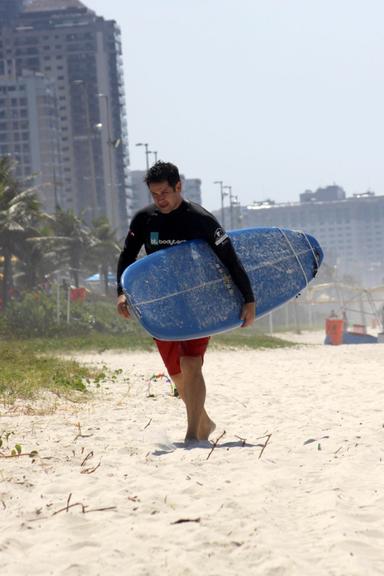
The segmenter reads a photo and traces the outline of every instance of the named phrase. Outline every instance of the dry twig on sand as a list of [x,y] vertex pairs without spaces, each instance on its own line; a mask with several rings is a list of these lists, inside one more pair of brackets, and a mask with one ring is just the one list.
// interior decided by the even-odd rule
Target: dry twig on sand
[[87,468],[81,471],[81,474],[91,474],[95,472],[101,465],[101,460],[96,466],[89,468]]
[[267,446],[269,442],[272,435],[273,434],[268,434],[260,438],[267,438],[267,439],[265,443],[261,445],[262,449],[259,455],[259,460],[262,457],[263,453]]
[[171,525],[176,525],[186,523],[200,523],[201,519],[200,518],[192,519],[183,519],[183,518],[171,523]]
[[212,448],[207,457],[207,461],[208,460],[213,452],[217,446],[219,442],[224,436],[226,433],[225,429],[224,432],[217,438],[212,447]]
[[93,457],[94,455],[93,451],[90,451],[84,459],[81,464],[81,467],[85,465],[85,464],[88,460],[89,459]]
[[234,436],[239,439],[242,443],[242,447],[244,447],[246,444],[246,439],[241,437],[237,435]]
[[150,425],[152,421],[152,418],[151,418],[144,428],[143,430],[146,430]]
[[70,504],[71,496],[72,498],[72,493],[70,493],[68,497],[66,506],[63,508],[52,513],[52,517],[62,512],[67,512],[72,508],[77,507],[75,506],[80,506],[83,514],[87,513],[96,512],[108,511],[112,510],[116,510],[116,506],[105,507],[93,509],[86,509],[89,507],[79,502],[78,503]]
[[78,438],[87,438],[92,436],[92,434],[83,434],[81,428],[80,422],[79,421],[76,425],[78,429],[78,433],[74,439],[74,443]]

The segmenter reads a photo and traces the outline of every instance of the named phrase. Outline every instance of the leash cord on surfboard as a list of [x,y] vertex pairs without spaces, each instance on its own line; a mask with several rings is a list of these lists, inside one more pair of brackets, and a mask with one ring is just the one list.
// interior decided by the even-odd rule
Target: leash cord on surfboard
[[277,228],[282,234],[296,259],[302,271],[306,284],[307,287],[309,283],[308,278],[305,271],[300,259],[288,238],[283,229],[279,228]]
[[[140,308],[138,307],[145,305],[151,305],[178,295],[185,294],[202,288],[206,288],[219,283],[223,282],[223,278],[219,278],[197,285],[159,297],[146,300],[138,301],[133,304],[132,299],[128,298],[128,305],[135,309],[139,316],[141,316]],[[252,273],[267,266],[271,266],[275,267],[292,258],[292,254],[290,254],[275,261],[269,262],[264,262],[256,266],[250,267],[246,269],[248,273]],[[294,257],[298,260],[301,267],[302,268],[299,256],[308,254],[308,250],[296,253],[286,237],[287,242],[291,247]],[[304,276],[307,286],[309,282],[304,272]],[[125,293],[128,297],[128,293],[126,290]],[[282,230],[277,228],[275,229]]]
[[303,235],[311,250],[315,261],[316,267],[314,275],[316,275],[319,269],[320,265],[320,260],[319,256],[315,251],[307,236],[305,232],[302,232]]

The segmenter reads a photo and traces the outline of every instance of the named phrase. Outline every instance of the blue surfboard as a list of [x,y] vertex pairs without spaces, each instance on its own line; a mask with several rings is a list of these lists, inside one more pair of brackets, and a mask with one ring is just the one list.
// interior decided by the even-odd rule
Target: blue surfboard
[[[131,312],[150,335],[161,340],[181,340],[199,338],[233,329],[241,325],[240,317],[243,304],[243,298],[225,267],[207,243],[201,240],[193,240],[154,253],[136,261],[125,270],[122,277],[122,286]],[[323,253],[316,239],[304,232],[278,228],[249,228],[228,232],[236,251],[250,279],[256,300],[256,317],[259,318],[298,295],[314,277],[323,259]]]

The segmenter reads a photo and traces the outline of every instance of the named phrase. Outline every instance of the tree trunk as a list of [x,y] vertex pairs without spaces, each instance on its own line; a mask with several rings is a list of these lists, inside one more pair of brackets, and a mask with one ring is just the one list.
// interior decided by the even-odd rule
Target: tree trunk
[[108,266],[106,267],[102,267],[102,271],[101,271],[104,283],[104,286],[105,296],[108,296],[109,291],[109,287],[108,272],[109,274]]
[[70,273],[75,288],[79,288],[79,271],[80,265],[79,260],[76,256],[71,259],[71,268]]
[[9,301],[9,289],[12,285],[12,265],[11,254],[8,248],[5,247],[3,251],[4,260],[3,269],[3,291],[2,296],[4,310],[7,306]]
[[77,270],[73,270],[72,273],[74,284],[75,288],[79,288],[79,274]]

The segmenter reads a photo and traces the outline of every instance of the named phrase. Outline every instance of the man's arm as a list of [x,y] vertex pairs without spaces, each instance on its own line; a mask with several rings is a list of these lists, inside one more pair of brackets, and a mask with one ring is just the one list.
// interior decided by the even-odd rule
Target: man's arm
[[207,213],[207,219],[205,223],[206,227],[208,241],[214,251],[228,270],[232,279],[244,297],[244,304],[241,316],[243,322],[242,327],[246,327],[252,324],[255,318],[256,312],[256,304],[254,295],[249,278],[244,268],[235,251],[230,239],[225,231],[211,214]]
[[126,268],[135,261],[144,242],[140,229],[138,225],[137,216],[132,221],[131,226],[125,241],[123,249],[120,254],[117,267],[117,308],[118,314],[126,318],[130,316],[127,306],[126,298],[123,292],[121,281],[121,277]]
[[231,240],[223,230],[225,237],[219,245],[215,243],[212,247],[217,255],[226,267],[231,275],[232,279],[244,297],[244,303],[241,316],[241,320],[243,321],[242,327],[250,326],[254,321],[256,314],[256,304],[254,295],[249,278],[234,249]]

